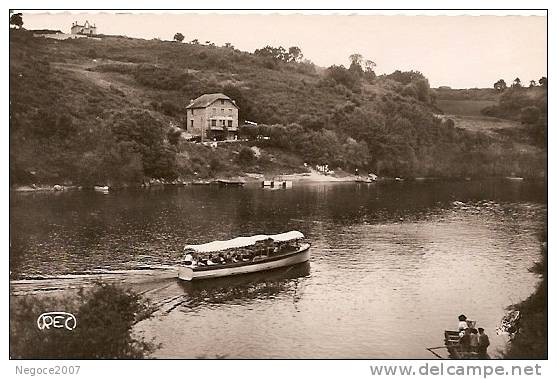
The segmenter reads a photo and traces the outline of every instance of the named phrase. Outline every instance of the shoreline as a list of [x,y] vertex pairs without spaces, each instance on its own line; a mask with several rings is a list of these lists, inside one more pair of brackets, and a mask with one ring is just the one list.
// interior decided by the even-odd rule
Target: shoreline
[[[239,181],[245,183],[253,183],[265,180],[280,180],[296,182],[319,182],[323,183],[348,182],[357,182],[358,179],[367,178],[365,175],[358,176],[344,172],[330,175],[321,173],[311,168],[309,172],[292,173],[290,174],[266,176],[265,174],[253,173],[245,173],[242,175],[227,177],[219,177],[199,179],[180,179],[170,182],[153,179],[148,183],[131,185],[109,186],[112,189],[139,188],[145,188],[165,186],[187,186],[194,185],[199,183],[208,185],[215,184],[221,180]],[[376,180],[365,184],[381,183],[388,182],[435,182],[458,181],[487,180],[505,180],[511,183],[529,182],[547,180],[543,177],[509,177],[499,176],[495,177],[472,178],[468,177],[414,177],[410,178],[388,177],[380,177]],[[95,186],[67,185],[54,184],[52,185],[16,185],[10,186],[10,192],[26,193],[37,192],[61,192],[85,190],[93,190]]]

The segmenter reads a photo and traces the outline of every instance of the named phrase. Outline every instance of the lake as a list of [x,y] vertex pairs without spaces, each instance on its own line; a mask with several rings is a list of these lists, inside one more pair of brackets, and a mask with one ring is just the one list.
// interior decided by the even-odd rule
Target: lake
[[[539,278],[528,270],[541,255],[537,234],[545,227],[548,212],[545,183],[490,181],[371,183],[295,183],[291,190],[268,190],[252,184],[242,188],[220,188],[216,186],[163,187],[146,190],[122,190],[105,194],[86,191],[55,193],[10,193],[10,264],[11,290],[14,295],[49,293],[86,284],[98,278],[130,285],[157,305],[156,316],[137,325],[136,330],[164,344],[154,357],[183,358],[435,358],[424,348],[443,345],[443,330],[457,328],[457,316],[463,313],[486,329],[492,343],[488,352],[495,358],[506,343],[506,337],[495,335],[495,329],[508,306],[525,298],[534,290]],[[179,262],[183,245],[231,238],[241,235],[278,233],[289,230],[301,230],[312,245],[310,264],[242,277],[190,284],[179,282],[165,266]]]

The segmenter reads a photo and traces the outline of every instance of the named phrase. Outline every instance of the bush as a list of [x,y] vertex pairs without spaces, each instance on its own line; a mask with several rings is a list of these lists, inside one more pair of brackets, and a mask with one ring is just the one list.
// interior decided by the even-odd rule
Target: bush
[[255,159],[255,156],[253,150],[247,147],[243,147],[240,151],[238,157],[238,162],[242,165],[249,165],[253,163]]
[[539,108],[535,106],[527,106],[529,107],[525,107],[520,110],[520,119],[522,123],[529,124],[534,124],[538,121],[540,117],[540,113],[541,113]]
[[[133,336],[132,329],[134,324],[151,316],[154,309],[137,294],[131,290],[122,288],[115,285],[98,283],[90,290],[81,289],[75,298],[64,297],[64,299],[52,297],[45,298],[15,297],[10,308],[10,358],[15,359],[82,359],[145,358],[154,352],[159,346],[152,341],[146,341],[143,337]],[[77,321],[77,327],[71,331],[64,329],[38,329],[36,324],[39,314],[54,310],[61,310],[74,314]]]

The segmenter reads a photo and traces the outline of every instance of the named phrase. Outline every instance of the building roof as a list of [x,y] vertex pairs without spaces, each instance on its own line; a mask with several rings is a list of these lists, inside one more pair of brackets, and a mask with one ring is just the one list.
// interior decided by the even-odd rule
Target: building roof
[[215,93],[211,94],[205,94],[200,96],[191,102],[185,109],[202,108],[206,108],[214,102],[218,100],[228,100],[232,102],[237,109],[238,107],[231,98],[221,93]]

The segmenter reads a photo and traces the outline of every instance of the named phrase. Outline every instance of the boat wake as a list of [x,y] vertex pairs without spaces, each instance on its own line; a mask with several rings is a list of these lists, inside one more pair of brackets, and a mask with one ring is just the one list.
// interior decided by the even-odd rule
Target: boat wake
[[200,307],[215,307],[225,304],[234,304],[247,303],[265,298],[275,297],[284,294],[296,292],[297,279],[308,276],[310,271],[309,262],[269,271],[203,281],[193,283],[181,281],[177,277],[177,268],[170,266],[154,266],[131,270],[103,271],[53,276],[46,276],[20,279],[10,281],[10,294],[15,297],[22,296],[50,297],[71,296],[82,288],[90,287],[99,282],[116,284],[128,287],[144,297],[154,310],[153,317],[163,317],[177,310],[184,312],[194,311]]

